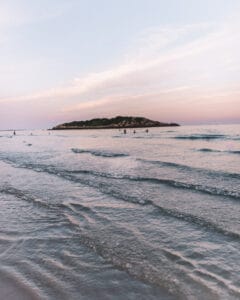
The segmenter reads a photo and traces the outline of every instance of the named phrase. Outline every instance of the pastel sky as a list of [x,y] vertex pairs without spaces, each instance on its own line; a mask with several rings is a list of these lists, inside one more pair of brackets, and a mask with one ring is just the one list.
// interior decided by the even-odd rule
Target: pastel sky
[[128,115],[145,116],[156,120],[169,122],[174,121],[184,124],[240,122],[240,0],[72,0],[0,0],[0,129],[41,128],[48,128],[59,123],[75,120],[83,120],[96,117],[110,117],[118,115]]

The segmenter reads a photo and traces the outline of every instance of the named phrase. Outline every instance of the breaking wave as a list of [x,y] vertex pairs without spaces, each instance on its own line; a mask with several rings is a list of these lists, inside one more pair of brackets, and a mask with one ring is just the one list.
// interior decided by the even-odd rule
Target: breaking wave
[[198,149],[198,151],[203,152],[211,152],[218,153],[222,151],[220,150],[212,149],[208,148],[200,148],[202,149]]
[[77,154],[86,153],[90,154],[94,156],[107,157],[125,157],[129,155],[125,153],[114,153],[109,151],[103,150],[97,150],[85,149],[71,148],[72,152]]
[[228,151],[228,153],[235,154],[240,154],[240,150],[231,150],[233,151]]
[[240,150],[221,150],[206,148],[202,148],[197,150],[201,152],[205,152],[220,153],[235,154],[240,154]]
[[226,135],[220,134],[195,134],[191,135],[181,135],[173,137],[174,139],[189,140],[208,140],[223,139],[227,137]]
[[221,171],[216,171],[202,168],[189,166],[187,165],[170,162],[168,162],[155,160],[137,159],[145,163],[157,165],[163,167],[176,168],[174,169],[184,170],[192,172],[196,172],[196,171],[203,174],[212,176],[217,177],[224,177],[229,178],[240,179],[240,174],[238,173],[233,173]]

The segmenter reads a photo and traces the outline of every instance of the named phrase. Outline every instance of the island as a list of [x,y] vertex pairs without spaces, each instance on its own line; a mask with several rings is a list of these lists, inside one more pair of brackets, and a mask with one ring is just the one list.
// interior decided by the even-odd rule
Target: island
[[100,129],[131,128],[138,128],[157,127],[180,126],[179,124],[175,123],[165,123],[157,121],[154,121],[143,117],[121,116],[116,116],[118,117],[110,118],[97,118],[89,120],[83,121],[75,121],[58,125],[52,128],[52,130],[62,130],[85,129]]

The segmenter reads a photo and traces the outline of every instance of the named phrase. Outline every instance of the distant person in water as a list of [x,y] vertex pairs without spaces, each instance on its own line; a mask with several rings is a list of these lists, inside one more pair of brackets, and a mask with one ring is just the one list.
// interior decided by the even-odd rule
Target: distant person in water
[[125,130],[124,128],[124,134],[128,133],[127,132],[126,128]]
[[134,130],[133,133],[136,134],[136,130]]
[[147,133],[150,131],[147,129],[144,131]]
[[15,137],[16,133],[15,130],[14,130],[13,134]]

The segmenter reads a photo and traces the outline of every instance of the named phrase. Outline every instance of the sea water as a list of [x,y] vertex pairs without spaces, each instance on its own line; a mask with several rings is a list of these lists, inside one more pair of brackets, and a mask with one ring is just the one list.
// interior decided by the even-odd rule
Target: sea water
[[137,129],[135,134],[130,128],[125,135],[121,130],[31,131],[17,131],[16,137],[6,130],[0,133],[0,299],[136,299],[240,299],[240,125],[235,125],[189,126],[150,129],[148,133],[143,129]]

